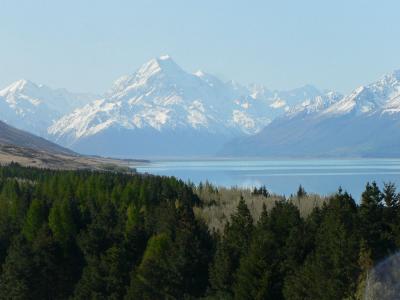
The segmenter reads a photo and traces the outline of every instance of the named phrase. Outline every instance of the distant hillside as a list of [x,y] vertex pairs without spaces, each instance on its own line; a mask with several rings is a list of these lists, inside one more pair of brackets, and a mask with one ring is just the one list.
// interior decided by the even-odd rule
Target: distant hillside
[[76,153],[66,148],[60,146],[45,139],[15,128],[8,125],[0,120],[0,144],[12,145],[14,146],[28,148],[38,151],[42,151],[49,152],[56,154],[60,154],[76,156]]
[[54,169],[84,169],[130,171],[129,167],[133,166],[139,161],[131,160],[122,160],[89,156],[83,156],[49,141],[26,132],[12,127],[0,121],[0,164],[4,165],[12,162],[16,162],[24,166],[29,166]]

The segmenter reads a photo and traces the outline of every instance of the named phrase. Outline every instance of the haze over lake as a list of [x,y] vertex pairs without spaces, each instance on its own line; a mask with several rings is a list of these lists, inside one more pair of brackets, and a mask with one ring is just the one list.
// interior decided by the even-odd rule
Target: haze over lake
[[304,186],[306,191],[321,194],[330,194],[338,190],[339,186],[350,193],[358,201],[367,181],[375,181],[381,186],[386,182],[391,181],[400,187],[400,159],[308,159],[306,160],[161,160],[153,161],[149,164],[137,167],[138,171],[142,173],[146,172],[152,174],[174,176],[186,181],[190,181],[196,184],[207,181],[219,186],[229,186],[250,187],[265,185],[271,191],[278,194],[283,194],[287,196],[295,192],[300,184]]

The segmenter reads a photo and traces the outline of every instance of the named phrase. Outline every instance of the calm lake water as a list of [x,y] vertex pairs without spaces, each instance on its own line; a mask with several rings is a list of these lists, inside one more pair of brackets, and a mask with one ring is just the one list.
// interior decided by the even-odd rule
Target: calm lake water
[[329,194],[337,191],[339,186],[351,193],[356,200],[358,200],[365,186],[366,182],[375,180],[381,187],[384,182],[395,182],[400,188],[400,159],[369,159],[321,160],[316,160],[177,160],[153,161],[149,164],[137,167],[137,171],[160,175],[174,176],[185,181],[190,181],[196,183],[208,181],[219,186],[231,186],[250,187],[266,185],[269,190],[278,194],[289,195],[295,192],[300,184],[304,186],[306,191],[322,194]]

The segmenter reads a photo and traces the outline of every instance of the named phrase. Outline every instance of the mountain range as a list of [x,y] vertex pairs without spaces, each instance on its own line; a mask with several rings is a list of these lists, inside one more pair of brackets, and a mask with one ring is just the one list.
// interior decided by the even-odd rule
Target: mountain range
[[400,71],[395,71],[368,85],[357,88],[348,95],[335,99],[330,102],[322,101],[315,103],[307,102],[283,116],[276,119],[255,135],[234,140],[226,144],[220,152],[221,155],[238,156],[305,157],[344,157],[398,157],[400,153]]
[[26,130],[81,153],[108,156],[133,157],[211,156],[217,154],[227,156],[396,156],[399,151],[398,134],[400,103],[400,71],[392,72],[371,84],[357,88],[346,96],[334,91],[320,90],[310,85],[287,91],[272,90],[259,85],[241,85],[233,81],[225,82],[210,74],[200,71],[192,73],[185,71],[167,55],[150,60],[131,74],[118,78],[104,95],[94,95],[87,93],[73,93],[63,89],[54,89],[25,80],[17,81],[0,91],[0,119],[13,126]]
[[13,83],[0,91],[0,119],[8,124],[23,130],[26,130],[44,137],[47,136],[48,127],[64,115],[85,104],[99,97],[95,95],[82,93],[72,93],[64,89],[53,89],[41,84],[37,84],[25,79],[21,79]]

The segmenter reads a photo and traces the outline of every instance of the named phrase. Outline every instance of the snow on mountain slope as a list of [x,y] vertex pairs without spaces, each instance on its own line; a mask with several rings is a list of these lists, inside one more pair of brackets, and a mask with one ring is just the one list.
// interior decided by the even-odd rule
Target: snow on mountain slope
[[[400,69],[384,76],[379,80],[366,86],[362,86],[356,89],[350,94],[345,97],[340,101],[326,109],[322,114],[325,115],[342,115],[352,113],[357,115],[364,114],[370,114],[384,111],[385,106],[388,106],[392,99],[400,95]],[[396,103],[392,103],[392,109],[394,104]]]
[[328,108],[335,104],[344,97],[342,95],[333,91],[326,91],[325,94],[316,96],[313,98],[304,100],[304,101],[290,109],[284,117],[289,118],[297,117],[301,115],[305,116],[317,113],[323,111]]
[[395,114],[400,113],[400,92],[399,95],[395,96],[392,98],[384,105],[383,110],[382,112],[385,114]]
[[64,89],[52,89],[43,85],[39,85],[27,80],[22,79],[13,83],[0,91],[0,119],[13,126],[44,136],[47,134],[47,129],[55,120],[88,102],[94,100],[95,96],[88,94],[71,93]]
[[[139,138],[140,132],[149,132],[146,139],[151,139],[153,134],[159,139],[161,135],[175,135],[176,142],[172,138],[171,142],[179,146],[179,133],[189,137],[191,132],[193,137],[199,135],[205,138],[204,142],[207,143],[206,135],[210,135],[221,142],[233,137],[257,133],[277,116],[282,114],[293,105],[310,97],[322,94],[317,90],[310,87],[290,92],[269,92],[264,88],[255,86],[248,88],[231,82],[225,83],[214,76],[201,71],[192,74],[185,71],[167,55],[151,60],[139,68],[134,74],[122,77],[115,81],[113,85],[103,98],[76,110],[60,119],[48,129],[48,133],[56,141],[76,149],[86,149],[83,151],[92,151],[85,140],[98,143],[101,135],[110,136],[113,132],[124,135],[123,139],[130,139]],[[274,105],[277,100],[285,101],[285,107]],[[101,153],[99,147],[93,144],[96,153]],[[140,144],[143,140],[137,140],[136,144]],[[209,148],[211,154],[216,150]]]
[[334,93],[328,94],[324,97],[316,97],[313,102],[306,101],[295,108],[283,117],[277,118],[256,135],[232,141],[226,144],[220,153],[224,155],[287,156],[383,156],[400,156],[400,71],[395,71],[368,85],[360,87],[343,97]]

